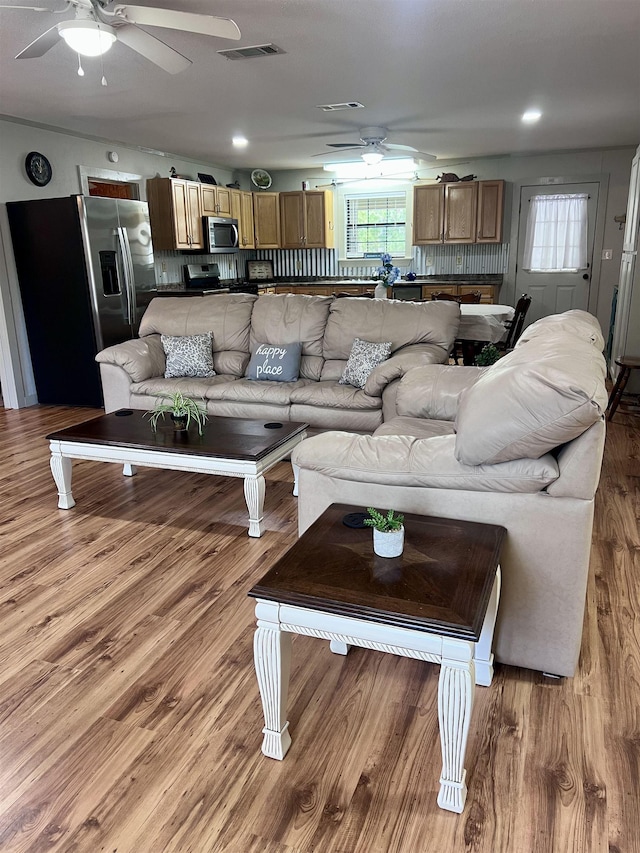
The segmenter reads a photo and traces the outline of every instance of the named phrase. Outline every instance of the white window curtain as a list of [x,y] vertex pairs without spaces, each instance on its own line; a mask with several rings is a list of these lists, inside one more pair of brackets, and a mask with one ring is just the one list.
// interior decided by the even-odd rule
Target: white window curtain
[[533,196],[530,201],[523,259],[523,269],[535,272],[567,272],[587,268],[587,194],[554,194]]

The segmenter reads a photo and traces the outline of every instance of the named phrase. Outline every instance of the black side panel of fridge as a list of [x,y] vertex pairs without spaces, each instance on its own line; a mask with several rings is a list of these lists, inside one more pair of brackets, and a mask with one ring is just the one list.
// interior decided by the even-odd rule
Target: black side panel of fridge
[[43,404],[98,406],[103,404],[99,369],[94,357],[97,351],[83,243],[76,198],[66,198],[7,203],[7,208],[38,399]]

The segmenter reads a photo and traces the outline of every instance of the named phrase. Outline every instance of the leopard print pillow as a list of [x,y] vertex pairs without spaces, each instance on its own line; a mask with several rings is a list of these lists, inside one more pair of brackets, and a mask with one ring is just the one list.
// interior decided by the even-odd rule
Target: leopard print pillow
[[166,357],[165,378],[190,377],[204,378],[214,376],[212,346],[212,331],[202,334],[187,336],[179,336],[161,335],[161,341]]

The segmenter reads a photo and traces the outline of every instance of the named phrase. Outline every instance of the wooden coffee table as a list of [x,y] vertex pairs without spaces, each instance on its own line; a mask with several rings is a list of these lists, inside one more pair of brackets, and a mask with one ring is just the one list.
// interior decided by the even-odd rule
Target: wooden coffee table
[[[260,537],[263,532],[263,512],[265,492],[264,473],[287,456],[296,445],[306,437],[307,424],[290,422],[276,423],[261,420],[209,417],[201,437],[194,426],[185,433],[175,432],[170,420],[160,421],[156,432],[152,431],[148,417],[143,417],[144,412],[123,409],[48,435],[51,452],[51,469],[58,491],[58,508],[71,509],[75,504],[71,489],[72,459],[114,462],[123,464],[125,476],[135,475],[137,465],[166,469],[243,478],[245,499],[249,513],[249,537]],[[297,472],[294,467],[295,485],[293,495],[297,494]]]
[[332,652],[346,654],[351,644],[439,664],[438,712],[443,764],[437,805],[455,812],[462,812],[467,792],[464,762],[475,684],[490,685],[493,674],[492,642],[500,590],[499,554],[506,530],[500,526],[417,515],[405,515],[405,548],[401,558],[380,558],[373,553],[371,528],[355,529],[343,525],[343,517],[363,508],[336,504],[331,506],[248,593],[256,599],[257,628],[254,640],[254,659],[265,719],[262,753],[272,758],[283,759],[291,744],[286,712],[292,632],[329,640]]

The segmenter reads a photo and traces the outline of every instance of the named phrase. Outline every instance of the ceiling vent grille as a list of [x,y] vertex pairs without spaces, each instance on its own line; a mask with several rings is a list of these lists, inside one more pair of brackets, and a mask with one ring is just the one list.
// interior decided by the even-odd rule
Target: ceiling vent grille
[[228,59],[233,60],[248,59],[266,56],[278,55],[286,53],[283,49],[274,44],[265,44],[217,51],[216,52]]
[[358,102],[344,102],[346,103],[329,104],[321,105],[317,105],[317,109],[318,108],[326,112],[335,111],[356,109],[360,108],[364,108],[364,105]]

